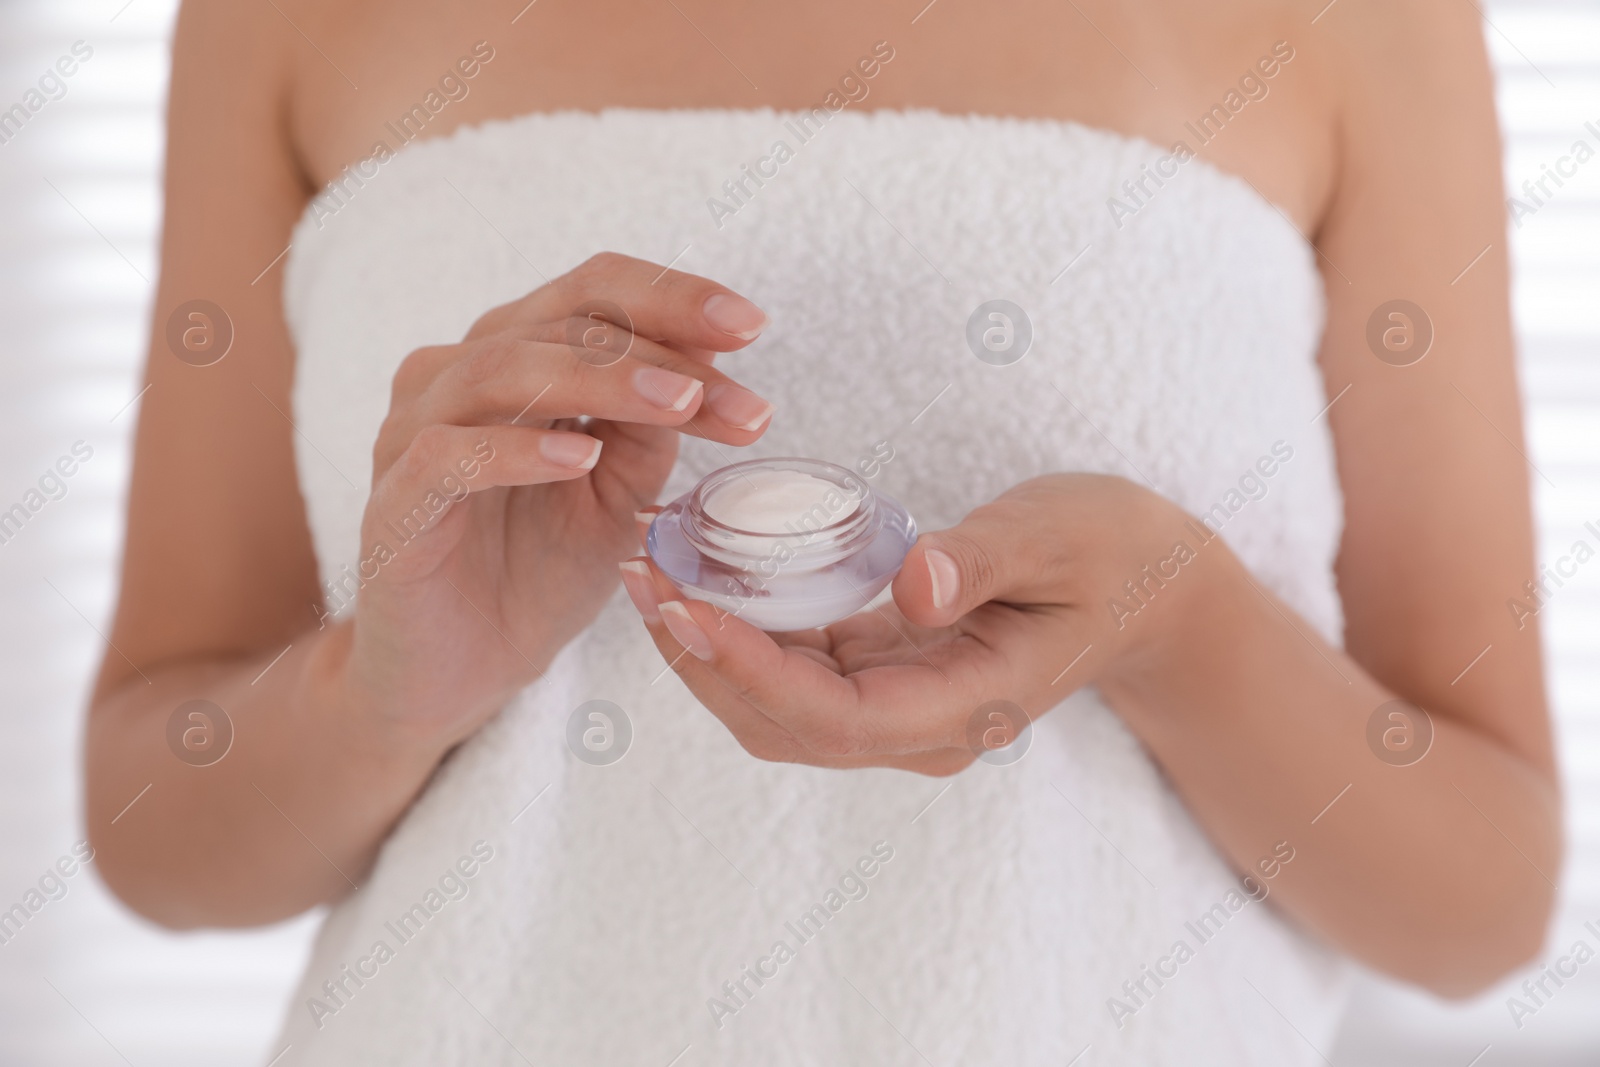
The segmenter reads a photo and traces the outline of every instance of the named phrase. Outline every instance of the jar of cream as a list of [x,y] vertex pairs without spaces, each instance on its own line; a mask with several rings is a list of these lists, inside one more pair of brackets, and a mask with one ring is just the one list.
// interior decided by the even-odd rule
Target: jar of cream
[[766,631],[791,631],[827,625],[862,609],[892,581],[916,537],[915,522],[898,502],[874,490],[851,470],[828,462],[801,458],[772,458],[735,463],[707,475],[687,494],[667,505],[652,522],[646,540],[647,552],[669,579],[687,596],[713,604]]

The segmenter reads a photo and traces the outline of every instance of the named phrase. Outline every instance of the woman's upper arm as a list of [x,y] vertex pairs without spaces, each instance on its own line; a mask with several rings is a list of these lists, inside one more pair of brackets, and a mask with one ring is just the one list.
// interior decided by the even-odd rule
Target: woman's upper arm
[[[1339,5],[1318,22],[1340,66],[1339,169],[1335,198],[1317,236],[1329,301],[1329,319],[1321,359],[1330,400],[1347,388],[1329,412],[1345,499],[1346,526],[1338,565],[1348,652],[1384,685],[1435,714],[1448,714],[1490,733],[1546,774],[1554,773],[1536,624],[1519,626],[1507,604],[1535,574],[1533,533],[1508,295],[1508,251],[1492,80],[1475,7],[1443,2],[1397,5],[1368,2]],[[1395,300],[1410,301],[1431,321],[1432,346],[1420,361],[1401,367],[1419,348],[1381,358],[1368,343],[1375,315],[1403,343],[1404,319],[1391,320],[1379,309]]]
[[[193,658],[226,658],[286,640],[313,618],[308,604],[318,597],[316,570],[294,467],[288,400],[294,360],[281,306],[282,261],[271,267],[309,195],[292,151],[285,104],[293,56],[282,21],[270,4],[191,0],[182,6],[175,33],[169,111],[161,272],[152,315],[147,375],[135,443],[121,593],[108,654],[99,680],[98,696],[164,663]],[[221,362],[202,368],[183,361],[168,345],[168,320],[179,306],[197,299],[222,307],[233,326],[233,344]]]

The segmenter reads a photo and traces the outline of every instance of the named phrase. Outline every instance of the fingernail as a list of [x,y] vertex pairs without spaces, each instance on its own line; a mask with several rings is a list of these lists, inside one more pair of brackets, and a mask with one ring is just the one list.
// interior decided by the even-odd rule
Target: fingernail
[[578,469],[592,469],[597,462],[602,448],[602,441],[585,435],[559,433],[544,435],[539,442],[539,449],[542,456],[554,465]]
[[638,560],[629,560],[619,564],[624,587],[630,599],[646,623],[652,625],[662,620],[658,609],[659,602],[646,564]]
[[775,405],[743,387],[727,383],[721,383],[711,388],[706,395],[706,403],[718,418],[741,430],[752,431],[758,429],[768,421],[775,409]]
[[650,403],[662,409],[684,412],[696,401],[702,388],[702,383],[694,378],[654,366],[644,366],[635,371],[633,382],[635,390]]
[[728,293],[717,293],[708,298],[703,306],[703,314],[708,322],[721,331],[744,340],[752,339],[759,335],[770,322],[768,316],[754,304],[742,297]]
[[636,511],[633,516],[636,523],[648,526],[653,523],[657,513],[642,511]]
[[941,610],[953,603],[959,588],[959,571],[953,558],[938,549],[931,549],[925,552],[925,563],[930,577],[933,606],[937,610]]
[[695,622],[684,604],[680,601],[669,601],[660,605],[660,612],[667,628],[674,638],[695,656],[703,661],[708,661],[713,653],[709,639]]

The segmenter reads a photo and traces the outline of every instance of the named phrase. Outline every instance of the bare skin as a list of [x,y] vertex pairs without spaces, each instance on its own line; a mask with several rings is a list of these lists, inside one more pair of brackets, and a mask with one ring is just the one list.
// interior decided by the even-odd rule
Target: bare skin
[[[428,130],[432,137],[458,124],[552,108],[810,106],[880,38],[898,51],[865,105],[1072,119],[1170,144],[1281,39],[1297,52],[1263,100],[1202,152],[1276,203],[1319,250],[1330,307],[1321,357],[1330,410],[1347,516],[1337,573],[1347,619],[1344,652],[1308,638],[1310,627],[1264,596],[1221,543],[1202,552],[1195,578],[1124,633],[1103,633],[1095,591],[1166,553],[1177,508],[1127,483],[1062,474],[1019,487],[956,528],[925,536],[894,587],[904,626],[976,695],[1008,696],[1043,712],[1062,649],[1096,645],[1064,687],[1095,683],[1148,746],[1220,849],[1244,870],[1288,836],[1299,853],[1272,898],[1319,935],[1375,967],[1453,995],[1479,989],[1538,950],[1561,864],[1560,807],[1534,621],[1519,630],[1505,606],[1535,570],[1512,353],[1498,140],[1481,35],[1471,5],[1343,0],[1312,25],[1302,5],[1266,3],[935,4],[876,7],[837,0],[757,9],[719,3],[543,0],[512,21],[522,4],[229,4],[202,0],[185,5],[175,46],[162,278],[134,468],[122,596],[90,716],[88,824],[104,877],[135,909],[168,926],[265,923],[348,893],[440,759],[539,672],[617,587],[616,564],[637,551],[634,510],[653,502],[688,416],[718,441],[747,445],[765,429],[760,400],[733,392],[743,349],[762,317],[715,281],[680,275],[642,296],[657,267],[605,257],[482,319],[461,344],[420,350],[405,361],[376,449],[371,525],[482,439],[496,451],[413,556],[365,592],[351,620],[319,630],[309,605],[320,597],[286,421],[294,362],[272,267],[305,203],[480,39],[497,57]],[[923,716],[894,715],[924,684],[870,619],[779,642],[690,604],[634,565],[629,590],[688,686],[760,758],[950,773],[966,763],[952,703],[927,700]],[[592,374],[559,342],[571,307],[607,294],[644,321],[627,365]],[[199,292],[227,308],[237,327],[234,353],[202,374],[169,356],[160,333],[171,309]],[[163,735],[173,707],[199,696],[227,707],[238,729],[233,753],[202,774],[172,758]],[[1374,359],[1363,334],[1373,308],[1399,296],[1426,307],[1439,338],[1427,359],[1402,371]],[[1363,737],[1371,710],[1397,695],[1429,709],[1437,736],[1424,762],[1401,770],[1375,760]],[[958,575],[936,605],[929,553],[944,553]],[[557,438],[600,453],[590,468],[553,459]],[[530,565],[504,553],[511,536],[545,548]],[[753,663],[787,671],[784,694],[749,673]],[[650,365],[681,375],[641,391],[637,372]],[[487,615],[520,649],[480,639]],[[516,423],[511,420],[546,383],[553,388]]]

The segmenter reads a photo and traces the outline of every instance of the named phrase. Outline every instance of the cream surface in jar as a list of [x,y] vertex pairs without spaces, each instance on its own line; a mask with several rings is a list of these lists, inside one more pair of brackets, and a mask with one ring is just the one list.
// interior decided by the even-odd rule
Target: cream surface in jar
[[711,603],[766,631],[788,631],[827,625],[865,607],[893,579],[916,536],[915,523],[899,503],[872,488],[854,472],[829,462],[800,458],[777,458],[742,462],[715,471],[660,512],[649,529],[646,548],[653,560],[686,596]]

